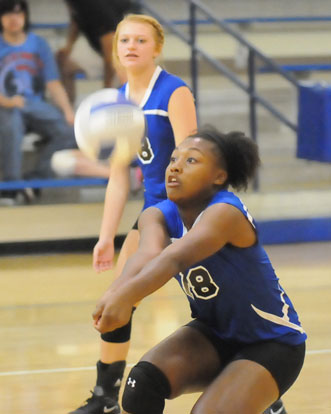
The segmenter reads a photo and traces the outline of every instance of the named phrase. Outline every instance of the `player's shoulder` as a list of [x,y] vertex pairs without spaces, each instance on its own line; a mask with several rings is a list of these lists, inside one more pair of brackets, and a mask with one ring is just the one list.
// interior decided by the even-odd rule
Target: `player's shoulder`
[[162,213],[163,219],[166,225],[170,237],[181,237],[183,228],[183,226],[179,212],[177,207],[175,203],[170,200],[166,199],[158,203],[152,207],[158,209]]
[[227,190],[220,190],[214,195],[209,204],[210,205],[221,203],[236,204],[240,203],[240,201],[239,197],[232,192]]
[[146,208],[141,214],[139,218],[139,225],[145,226],[148,225],[148,226],[152,223],[166,224],[166,227],[172,227],[173,223],[177,221],[176,206],[169,200],[163,200]]
[[169,72],[164,69],[162,69],[159,76],[159,81],[164,85],[169,87],[173,86],[178,87],[183,86],[187,86],[187,85],[184,80],[180,78],[180,77]]
[[255,226],[256,228],[256,224],[253,218],[249,212],[248,209],[241,199],[235,194],[229,191],[225,190],[221,190],[214,195],[208,206],[208,207],[220,203],[227,204],[234,207],[238,210],[250,221],[254,228]]
[[184,86],[187,87],[186,83],[182,79],[177,76],[170,73],[162,69],[160,72],[158,77],[153,87],[149,102],[149,105],[159,105],[165,109],[167,108],[170,98],[175,91],[179,88]]
[[208,207],[213,206],[220,204],[226,204],[234,207],[246,215],[247,209],[239,197],[230,191],[226,190],[221,190],[215,194],[211,200],[208,205]]
[[173,214],[177,212],[178,211],[177,207],[175,203],[168,199],[166,199],[164,200],[159,202],[152,207],[154,207],[159,210],[165,215]]

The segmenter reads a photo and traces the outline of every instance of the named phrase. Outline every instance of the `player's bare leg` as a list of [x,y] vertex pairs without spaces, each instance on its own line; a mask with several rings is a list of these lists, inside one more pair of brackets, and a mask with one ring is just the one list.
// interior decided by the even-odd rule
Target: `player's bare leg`
[[185,393],[204,391],[191,411],[192,414],[203,413],[251,413],[260,414],[273,401],[279,396],[278,385],[268,370],[256,362],[244,359],[232,361],[222,370],[222,361],[216,349],[206,337],[194,328],[183,326],[145,354],[140,361],[131,371],[123,395],[123,406],[124,412],[133,414],[143,412],[147,414],[163,414],[165,399],[173,399]]
[[53,155],[51,159],[51,166],[56,175],[63,177],[70,176],[79,176],[98,177],[109,178],[109,167],[108,163],[100,161],[87,158],[80,150],[74,149],[68,149],[64,150],[56,151]]
[[[97,363],[97,375],[96,384],[92,393],[92,397],[87,400],[85,404],[69,414],[102,414],[110,412],[113,414],[120,414],[120,408],[118,402],[118,397],[121,383],[126,365],[126,361],[130,345],[131,321],[130,324],[111,333],[103,334],[101,339],[100,354],[100,359]],[[115,268],[115,279],[119,276],[127,260],[137,249],[139,241],[139,234],[138,230],[131,230],[128,234],[122,246]]]

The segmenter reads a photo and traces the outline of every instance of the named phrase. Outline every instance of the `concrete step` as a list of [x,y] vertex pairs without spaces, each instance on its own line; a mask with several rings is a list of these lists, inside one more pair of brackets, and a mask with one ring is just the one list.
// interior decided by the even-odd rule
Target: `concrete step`
[[[3,225],[0,237],[0,243],[31,242],[42,240],[68,240],[73,239],[96,238],[100,229],[103,207],[103,202],[87,203],[69,203],[12,207],[1,207],[0,212],[0,220]],[[331,191],[313,190],[309,191],[255,192],[249,191],[245,193],[239,193],[240,197],[247,206],[254,218],[258,221],[322,217],[330,217]],[[125,210],[117,234],[122,235],[129,231],[141,209],[142,204],[141,200],[132,200],[126,204]],[[53,218],[50,222],[49,217]]]

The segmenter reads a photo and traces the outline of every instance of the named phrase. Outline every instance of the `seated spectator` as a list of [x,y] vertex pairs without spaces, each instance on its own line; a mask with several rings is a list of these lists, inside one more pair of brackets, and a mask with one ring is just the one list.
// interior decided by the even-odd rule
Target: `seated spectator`
[[113,36],[117,25],[128,12],[137,12],[139,9],[138,5],[132,0],[65,0],[69,10],[70,16],[70,22],[65,46],[58,51],[57,58],[63,84],[68,94],[70,100],[73,104],[76,98],[75,83],[75,74],[84,70],[70,58],[73,47],[80,34],[84,35],[92,49],[98,53],[103,59],[104,73],[104,87],[114,87],[115,84],[123,84],[126,80],[125,74],[114,68],[112,60],[112,50]]
[[[31,172],[29,177],[47,178],[53,175],[50,162],[53,152],[60,150],[77,148],[73,132],[74,112],[67,95],[59,79],[56,63],[49,45],[43,38],[29,31],[29,12],[26,0],[1,0],[0,5],[0,152],[1,156],[0,163],[3,181],[22,180],[22,155],[21,146],[24,135],[27,131],[35,132],[41,135],[43,139],[39,149],[39,158],[35,170]],[[72,168],[73,174],[103,176],[108,178],[108,166],[93,163],[76,150],[75,164]],[[1,191],[2,197],[15,199],[20,191]],[[55,105],[48,102],[45,97],[46,91]]]

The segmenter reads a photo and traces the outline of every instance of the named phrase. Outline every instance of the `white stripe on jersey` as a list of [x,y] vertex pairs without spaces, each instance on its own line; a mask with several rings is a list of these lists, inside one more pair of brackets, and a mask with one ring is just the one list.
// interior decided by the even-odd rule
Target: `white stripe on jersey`
[[[140,101],[139,106],[142,109],[148,100],[153,90],[153,88],[159,76],[163,69],[159,66],[157,66],[150,80],[148,87],[147,87],[144,95],[141,102]],[[130,99],[130,91],[129,84],[127,81],[125,88],[125,96],[129,101]]]
[[168,117],[168,112],[164,110],[156,109],[152,110],[145,110],[143,111],[145,115],[157,115],[161,116]]
[[261,317],[274,323],[284,326],[286,326],[298,331],[303,334],[305,332],[302,327],[295,324],[291,322],[286,317],[280,317],[276,315],[266,312],[263,311],[257,308],[252,304],[251,305],[251,306],[256,313]]

